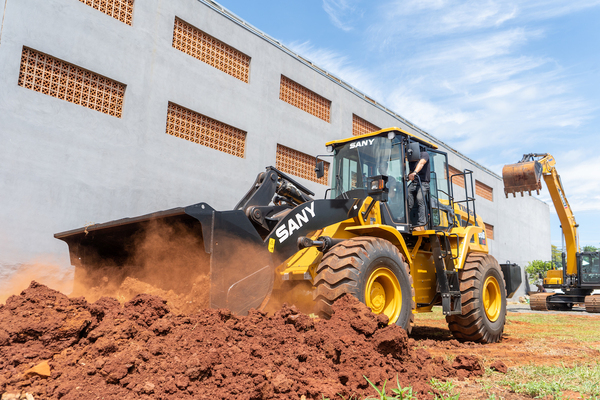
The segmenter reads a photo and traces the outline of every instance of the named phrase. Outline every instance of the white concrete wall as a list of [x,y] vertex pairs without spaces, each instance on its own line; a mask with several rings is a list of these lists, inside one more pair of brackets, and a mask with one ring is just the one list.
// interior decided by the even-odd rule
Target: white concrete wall
[[[6,265],[29,262],[39,256],[69,266],[66,244],[53,238],[54,233],[96,223],[205,201],[219,209],[228,209],[234,206],[265,166],[275,165],[277,142],[310,155],[324,154],[324,142],[351,136],[353,113],[381,127],[395,126],[420,134],[396,117],[375,106],[262,38],[196,0],[169,1],[147,0],[135,2],[132,27],[75,0],[8,0],[0,46],[0,263]],[[474,177],[494,189],[494,202],[478,198],[477,210],[486,222],[494,226],[495,238],[489,247],[501,263],[508,259],[523,265],[531,259],[550,259],[549,207],[536,199],[504,199],[501,179],[465,157],[450,150],[450,164],[459,169],[468,168],[475,171]],[[117,118],[18,86],[19,66],[23,45],[116,80],[127,85],[122,118]],[[240,158],[165,134],[167,105],[169,101],[246,131],[246,158]],[[237,49],[251,57],[250,82],[245,83],[172,47],[173,25],[176,16]],[[332,101],[330,123],[326,122],[279,99],[280,78],[282,74]],[[327,187],[297,178],[321,197]]]

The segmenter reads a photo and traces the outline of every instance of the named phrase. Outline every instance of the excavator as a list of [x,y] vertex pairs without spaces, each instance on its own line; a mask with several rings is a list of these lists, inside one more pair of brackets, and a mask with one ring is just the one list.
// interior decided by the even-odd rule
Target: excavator
[[580,252],[579,241],[577,230],[579,226],[576,222],[573,212],[567,200],[562,182],[555,166],[556,162],[555,158],[547,153],[525,154],[519,163],[505,165],[502,172],[504,184],[504,191],[507,198],[512,193],[514,198],[518,192],[523,197],[525,191],[530,195],[533,190],[538,194],[542,187],[540,178],[544,179],[560,221],[566,247],[566,252],[562,253],[562,268],[549,270],[543,280],[542,288],[558,290],[555,292],[548,292],[530,293],[530,306],[532,310],[571,310],[574,304],[585,304],[586,311],[592,313],[600,313],[600,294],[593,294],[594,289],[600,289],[600,252]]
[[[493,344],[501,339],[505,323],[506,301],[521,284],[520,268],[514,264],[501,265],[489,254],[483,221],[475,212],[472,170],[449,176],[447,155],[429,142],[398,128],[387,129],[326,143],[328,154],[316,158],[315,176],[324,176],[324,158],[331,157],[331,187],[322,199],[314,199],[314,193],[290,176],[274,167],[269,167],[259,174],[249,190],[232,210],[218,211],[204,202],[137,217],[92,225],[54,235],[68,244],[71,262],[75,267],[75,287],[87,288],[118,284],[128,277],[134,277],[167,290],[208,295],[207,307],[228,309],[237,314],[246,314],[251,308],[268,311],[275,304],[286,302],[309,308],[310,312],[326,319],[333,314],[333,302],[345,295],[354,296],[388,321],[410,331],[416,313],[429,312],[439,304],[453,335],[460,340]],[[419,162],[425,151],[429,156],[430,191],[421,193],[425,200],[426,224],[418,225],[415,209],[409,209],[407,193],[418,178],[408,179],[412,165]],[[460,176],[466,183],[463,190],[455,197],[452,181]],[[158,278],[148,282],[150,269],[163,271]]]

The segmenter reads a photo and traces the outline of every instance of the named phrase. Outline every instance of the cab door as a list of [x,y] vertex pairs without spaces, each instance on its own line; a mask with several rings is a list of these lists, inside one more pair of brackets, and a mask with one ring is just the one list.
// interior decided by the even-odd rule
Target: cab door
[[432,228],[444,229],[452,225],[453,217],[452,205],[450,199],[447,156],[445,153],[432,149],[428,149],[430,160],[430,205],[431,209],[430,218]]

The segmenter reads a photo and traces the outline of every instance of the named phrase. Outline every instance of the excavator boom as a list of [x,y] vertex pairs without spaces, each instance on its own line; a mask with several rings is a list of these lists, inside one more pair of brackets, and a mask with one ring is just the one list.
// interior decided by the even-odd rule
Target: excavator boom
[[573,275],[577,273],[577,262],[576,255],[579,250],[577,232],[577,223],[566,197],[562,183],[555,167],[556,162],[553,156],[547,153],[530,153],[523,156],[522,160],[514,164],[505,165],[502,171],[505,195],[513,194],[513,198],[518,193],[529,192],[535,191],[538,195],[541,188],[541,178],[543,177],[550,194],[554,206],[559,218],[565,239],[567,254],[566,274]]

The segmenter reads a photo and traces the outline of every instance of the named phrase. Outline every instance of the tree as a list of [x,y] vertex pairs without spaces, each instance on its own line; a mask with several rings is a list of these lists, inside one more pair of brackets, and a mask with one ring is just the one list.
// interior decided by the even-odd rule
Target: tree
[[599,251],[599,248],[596,247],[591,245],[587,245],[583,247],[582,251],[585,252],[595,252]]
[[546,272],[551,269],[553,269],[553,263],[549,261],[533,260],[527,264],[526,268],[526,272],[529,278],[529,283],[533,283],[537,280],[540,273],[542,274],[542,277],[546,277]]
[[562,268],[562,253],[558,248],[557,246],[553,245],[551,245],[552,257],[552,265],[553,263],[555,269],[559,269]]

